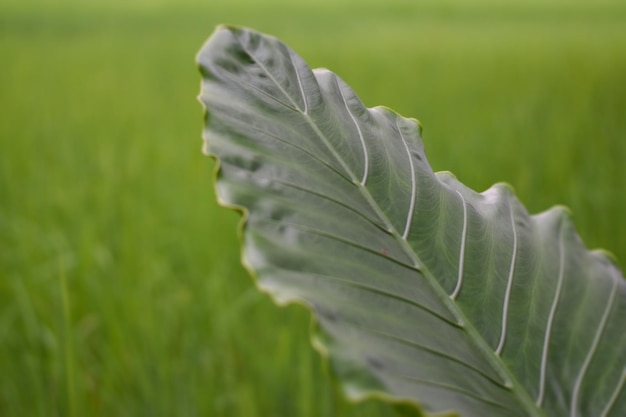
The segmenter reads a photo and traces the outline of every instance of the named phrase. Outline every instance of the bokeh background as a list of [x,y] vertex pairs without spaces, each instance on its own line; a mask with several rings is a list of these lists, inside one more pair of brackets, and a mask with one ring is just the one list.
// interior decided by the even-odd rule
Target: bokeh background
[[330,372],[309,344],[310,317],[301,307],[276,308],[239,265],[238,214],[217,207],[212,184],[214,162],[201,154],[202,109],[196,100],[200,79],[193,57],[219,22],[243,25],[278,36],[315,67],[327,66],[350,84],[368,106],[383,104],[422,122],[428,159],[436,170],[451,170],[463,182],[480,192],[499,180],[511,183],[532,214],[559,203],[571,207],[580,234],[589,247],[606,247],[624,264],[626,252],[626,2],[619,0],[262,0],[3,0],[0,4],[0,416],[392,416],[393,409],[372,400],[356,406],[345,401]]

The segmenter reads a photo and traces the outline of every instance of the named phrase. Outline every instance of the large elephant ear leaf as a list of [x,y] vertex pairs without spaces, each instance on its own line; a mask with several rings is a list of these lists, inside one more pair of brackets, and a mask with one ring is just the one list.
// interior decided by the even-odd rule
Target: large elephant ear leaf
[[241,28],[219,27],[199,53],[198,60],[203,78],[200,99],[206,108],[205,151],[218,160],[217,193],[222,204],[244,211],[243,260],[258,280],[258,285],[281,303],[298,302],[309,306],[317,320],[315,345],[330,361],[333,370],[351,399],[377,396],[411,404],[416,416],[484,416],[626,417],[626,282],[614,263],[601,251],[588,251],[576,233],[567,210],[558,207],[531,217],[507,185],[499,184],[480,194],[466,187],[448,173],[434,173],[425,157],[418,121],[404,118],[384,107],[367,109],[348,85],[328,70],[311,70],[299,56],[275,38]]

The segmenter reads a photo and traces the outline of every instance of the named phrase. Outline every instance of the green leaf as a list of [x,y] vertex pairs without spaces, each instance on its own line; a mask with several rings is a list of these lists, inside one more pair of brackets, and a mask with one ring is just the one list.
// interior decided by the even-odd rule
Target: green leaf
[[566,209],[558,207],[531,217],[506,184],[497,184],[481,194],[467,188],[449,173],[434,173],[426,160],[417,120],[403,118],[385,107],[366,108],[348,85],[327,69],[311,70],[299,56],[275,38],[241,28],[219,27],[199,53],[198,60],[203,77],[201,99],[206,108],[205,151],[218,159],[217,192],[222,204],[244,211],[244,263],[258,279],[258,285],[279,303],[299,302],[310,307],[318,322],[314,344],[329,360],[344,389],[353,400],[374,396],[415,405],[416,415],[622,417],[626,415],[626,282],[614,263],[601,251],[587,251],[576,232]]

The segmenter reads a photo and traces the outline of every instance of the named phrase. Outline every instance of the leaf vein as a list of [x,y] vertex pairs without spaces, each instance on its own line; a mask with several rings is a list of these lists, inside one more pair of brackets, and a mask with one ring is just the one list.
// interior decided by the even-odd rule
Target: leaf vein
[[[457,323],[448,319],[444,316],[427,306],[414,301],[400,294],[378,288],[374,286],[344,278],[326,274],[312,273],[308,273],[308,275],[317,277],[322,279],[326,279],[341,283],[352,288],[356,288],[379,295],[392,298],[396,300],[412,306],[424,311],[438,319],[454,327],[459,328]],[[298,271],[294,271],[284,270],[293,273],[301,273]]]
[[407,217],[404,230],[402,236],[403,239],[406,240],[410,231],[410,229],[413,217],[416,198],[416,174],[413,161],[409,147],[407,142],[403,134],[398,122],[398,118],[396,118],[395,124],[406,151],[407,153],[410,168],[411,182],[411,191],[410,202],[407,214]]
[[511,411],[511,409],[502,405],[502,403],[499,403],[479,395],[471,392],[452,385],[430,381],[408,375],[402,374],[397,374],[399,377],[415,382],[425,385],[442,388],[453,391],[457,392],[464,395],[475,399],[487,404],[509,411]]
[[457,190],[455,190],[460,197],[462,202],[463,208],[463,228],[462,232],[460,249],[459,260],[459,266],[456,286],[450,296],[454,301],[456,299],[460,291],[462,284],[464,271],[465,249],[467,237],[468,216],[467,209],[467,204],[462,194]]
[[559,301],[564,275],[564,271],[565,255],[563,245],[563,224],[561,223],[559,231],[558,250],[559,262],[558,279],[554,297],[551,306],[548,318],[544,339],[541,361],[540,371],[539,392],[536,401],[537,406],[541,406],[545,395],[545,384],[547,369],[548,352],[554,319]]
[[368,222],[377,228],[384,233],[389,234],[389,232],[386,228],[352,206],[341,201],[337,199],[313,190],[286,181],[278,180],[276,182],[288,187],[295,189],[302,192],[310,194],[338,205],[352,212]]
[[574,417],[578,414],[577,409],[578,403],[578,399],[583,380],[595,352],[596,351],[607,323],[609,314],[612,308],[617,290],[618,283],[617,279],[613,276],[613,284],[610,296],[604,312],[590,349],[580,370],[575,383],[570,406],[570,416]]
[[[491,382],[500,387],[508,390],[507,386],[486,373],[481,369],[471,365],[465,361],[446,352],[442,352],[440,348],[432,348],[411,340],[382,331],[364,328],[364,330],[384,336],[395,340],[406,345],[408,345],[420,350],[426,351],[434,355],[439,356],[459,364],[472,371],[480,375]],[[450,323],[456,326],[456,324],[448,321]]]
[[291,50],[289,50],[289,55],[292,66],[293,66],[296,77],[301,94],[304,107],[302,111],[303,114],[307,115],[308,113],[308,104],[303,85],[300,74],[299,75],[298,67],[295,62],[294,59],[294,52]]
[[[289,94],[272,74],[268,69],[252,52],[248,50],[243,42],[239,41],[239,44],[245,53],[246,53],[254,60],[270,79],[274,84],[289,100],[298,112],[305,114],[304,110],[297,104],[293,97]],[[292,66],[293,64],[293,60],[291,60]],[[264,92],[266,94],[272,97],[272,96]],[[275,100],[279,101],[276,97]]]
[[336,78],[335,79],[336,83],[344,104],[348,113],[354,124],[357,130],[363,152],[364,167],[362,177],[359,183],[364,186],[367,181],[369,173],[369,162],[368,151],[366,143],[363,134],[359,125],[355,117],[349,107],[345,96],[343,91]]
[[517,247],[518,241],[513,208],[513,202],[509,199],[509,207],[513,237],[512,257],[509,272],[503,305],[501,332],[499,343],[494,352],[499,356],[503,350],[506,338],[508,315],[508,309],[510,301],[510,296],[512,288],[512,284],[514,276],[515,266],[517,255]]
[[276,222],[276,223],[298,229],[304,232],[316,235],[345,244],[370,253],[386,260],[397,264],[415,272],[421,273],[420,269],[413,265],[408,264],[387,254],[383,253],[379,250],[362,244],[346,238],[344,238],[335,234],[304,225],[285,222]]
[[612,408],[623,389],[626,382],[626,366],[622,372],[621,377],[609,400],[601,414],[600,417],[606,417]]

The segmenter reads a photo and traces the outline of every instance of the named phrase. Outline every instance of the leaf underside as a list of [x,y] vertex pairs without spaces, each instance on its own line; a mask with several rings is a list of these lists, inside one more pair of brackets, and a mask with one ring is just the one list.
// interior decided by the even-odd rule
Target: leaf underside
[[333,370],[352,399],[376,396],[413,403],[416,415],[622,417],[626,415],[626,280],[610,259],[602,251],[588,251],[577,234],[566,209],[557,207],[531,217],[506,184],[497,184],[481,194],[466,187],[449,173],[434,173],[425,156],[417,120],[404,118],[384,107],[366,108],[349,86],[329,70],[311,70],[299,56],[275,38],[242,28],[220,26],[200,51],[198,61],[203,78],[200,99],[206,109],[205,151],[220,161],[216,184],[220,203],[244,210],[244,263],[257,278],[259,286],[281,303],[300,302],[310,307],[318,322],[315,345],[330,360]]

